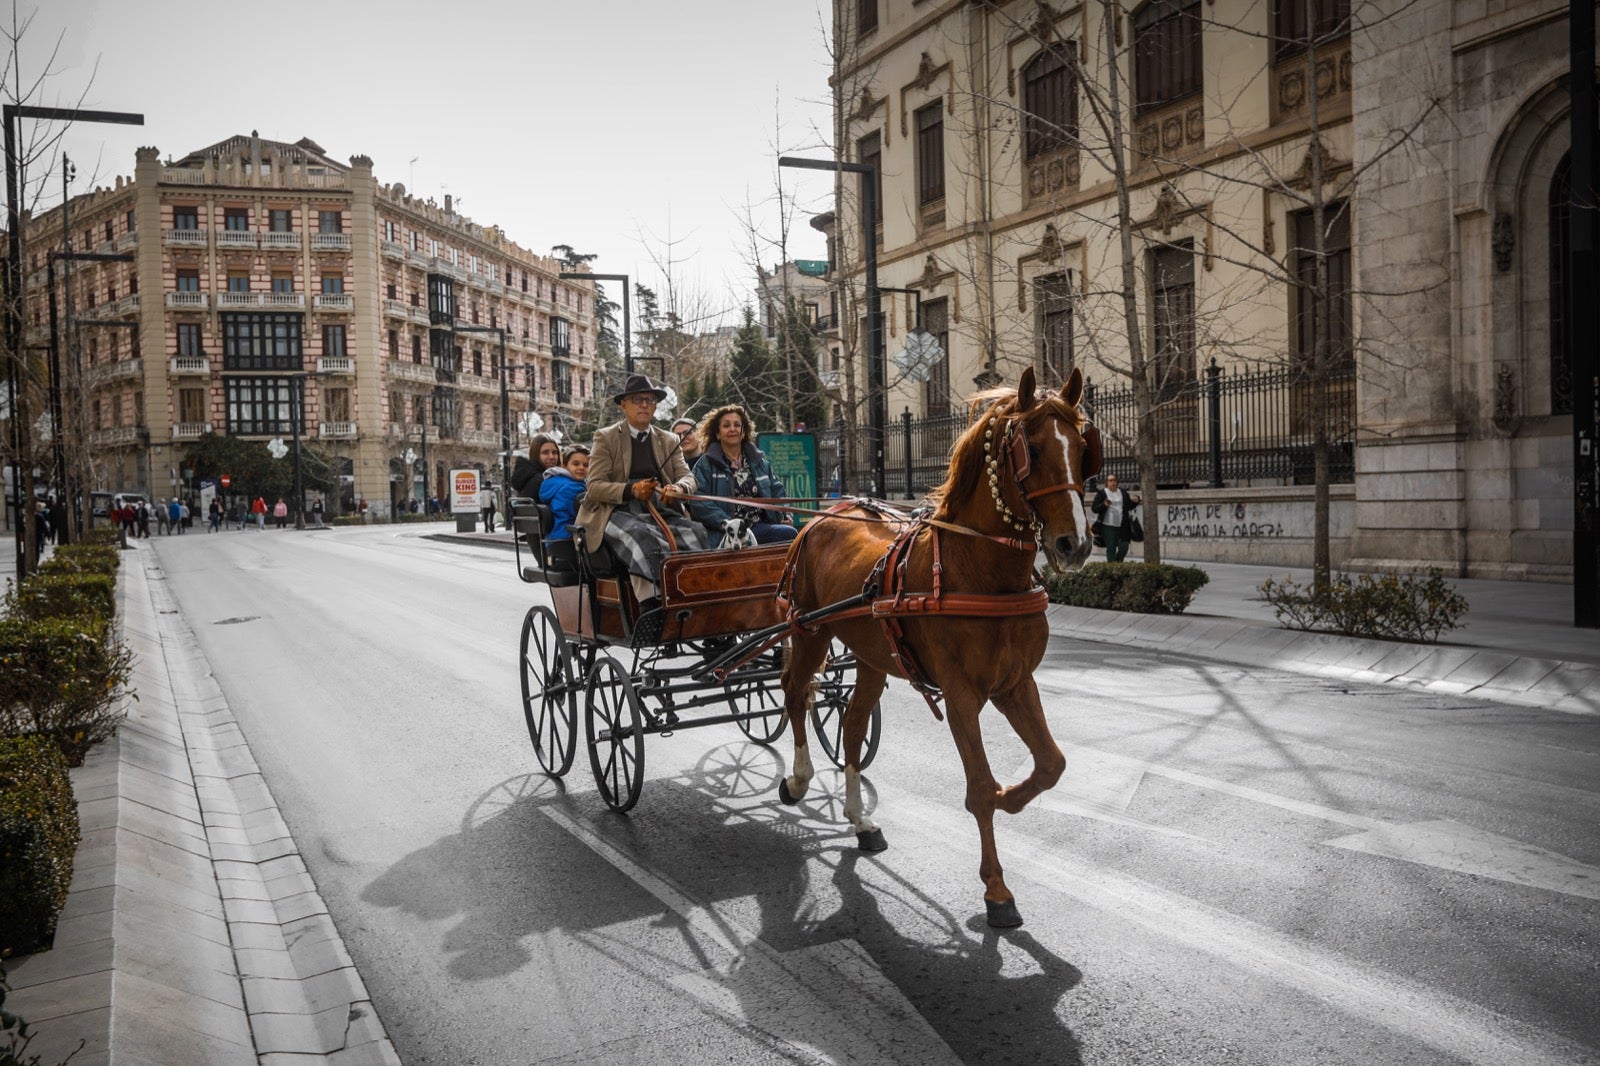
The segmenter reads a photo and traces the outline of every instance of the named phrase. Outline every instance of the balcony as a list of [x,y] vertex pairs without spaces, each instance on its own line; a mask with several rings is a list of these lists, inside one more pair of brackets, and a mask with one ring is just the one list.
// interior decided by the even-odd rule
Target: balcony
[[165,307],[169,309],[184,310],[204,310],[209,307],[209,294],[195,291],[179,291],[165,293]]
[[354,307],[353,294],[345,293],[322,293],[314,295],[313,306],[316,311],[352,312]]
[[395,299],[384,299],[384,315],[400,318],[409,318],[413,308],[403,301]]
[[353,358],[346,356],[320,356],[317,361],[317,373],[324,374],[353,374],[355,371]]
[[259,307],[281,309],[305,309],[305,297],[303,293],[265,292],[224,292],[218,294],[218,308]]
[[289,251],[298,251],[301,246],[301,234],[296,231],[271,231],[260,234],[260,246],[266,250]]
[[163,243],[168,246],[203,247],[207,244],[207,231],[203,228],[192,229],[170,229],[163,232]]
[[212,432],[212,424],[199,422],[173,423],[171,429],[171,440],[194,440]]
[[340,421],[338,422],[320,422],[319,427],[319,436],[323,438],[354,438],[357,434],[356,423],[352,421]]
[[314,233],[311,238],[311,247],[313,251],[338,252],[349,252],[351,248],[351,239],[349,234],[343,233]]
[[114,247],[115,251],[120,252],[125,252],[135,248],[137,245],[137,235],[135,231],[129,231],[120,235],[115,242]]
[[140,308],[140,294],[133,293],[99,306],[91,311],[92,317],[99,319],[115,319],[130,315],[136,315]]
[[840,388],[841,380],[841,372],[836,369],[819,371],[819,378],[821,386],[824,391],[835,391]]
[[87,385],[96,386],[111,382],[142,377],[142,360],[136,358],[95,365],[89,368],[84,377]]
[[246,248],[253,249],[258,246],[257,234],[247,230],[229,230],[225,229],[217,232],[216,237],[216,244],[218,248]]
[[92,447],[100,448],[133,445],[139,443],[144,432],[144,427],[136,425],[125,425],[107,429],[103,429],[92,432],[89,439]]
[[404,248],[400,243],[386,240],[381,242],[381,254],[388,257],[402,259],[406,256]]
[[208,357],[204,355],[176,355],[169,360],[169,373],[174,376],[209,376],[211,371]]
[[498,448],[502,442],[498,431],[477,429],[471,430],[464,430],[459,433],[457,438],[460,443],[468,446]]
[[401,380],[412,381],[431,385],[436,382],[436,373],[431,363],[414,363],[395,360],[391,360],[386,363],[391,377]]

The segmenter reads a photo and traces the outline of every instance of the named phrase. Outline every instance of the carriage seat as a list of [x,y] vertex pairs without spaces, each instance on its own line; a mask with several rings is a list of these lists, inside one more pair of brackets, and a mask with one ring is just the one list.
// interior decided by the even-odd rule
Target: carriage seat
[[[582,580],[578,545],[574,539],[549,539],[555,528],[554,514],[549,505],[527,498],[512,501],[513,528],[519,547],[526,546],[533,557],[534,566],[520,566],[523,580],[534,581],[542,580],[552,587],[562,587],[580,584]],[[589,569],[595,577],[615,576],[619,569],[609,550],[602,545],[600,550],[588,552]],[[582,536],[576,526],[568,528],[577,536]]]

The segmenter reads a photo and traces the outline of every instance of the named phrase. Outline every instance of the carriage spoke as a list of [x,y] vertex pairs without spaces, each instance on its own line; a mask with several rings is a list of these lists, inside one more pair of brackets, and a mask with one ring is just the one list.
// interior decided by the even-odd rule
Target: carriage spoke
[[643,705],[632,678],[612,656],[604,655],[597,659],[588,679],[586,726],[590,762],[597,786],[608,805],[619,812],[625,812],[636,803],[642,786],[643,762]]
[[560,776],[569,770],[574,753],[576,721],[576,693],[573,685],[574,673],[571,650],[553,612],[543,606],[535,606],[528,611],[523,625],[521,643],[523,709],[530,737],[540,764],[549,775]]

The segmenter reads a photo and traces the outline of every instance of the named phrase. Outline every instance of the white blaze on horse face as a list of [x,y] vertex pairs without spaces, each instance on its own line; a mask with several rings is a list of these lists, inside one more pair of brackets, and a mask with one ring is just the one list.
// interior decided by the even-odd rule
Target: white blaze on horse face
[[858,834],[874,831],[877,827],[865,813],[861,796],[860,779],[861,775],[858,768],[851,766],[845,767],[846,799],[843,812]]
[[[1090,527],[1081,490],[1068,493],[1074,524],[1074,531],[1081,545],[1089,536]],[[1066,459],[1069,478],[1073,475],[1074,465],[1074,449],[1070,438],[1064,430],[1058,421],[1053,428]]]

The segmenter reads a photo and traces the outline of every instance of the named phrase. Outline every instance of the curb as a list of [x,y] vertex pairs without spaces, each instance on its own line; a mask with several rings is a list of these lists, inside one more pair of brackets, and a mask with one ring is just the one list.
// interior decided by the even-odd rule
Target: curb
[[135,656],[133,692],[116,736],[94,750],[71,776],[83,829],[71,886],[52,950],[23,958],[12,968],[9,1007],[31,1022],[38,1034],[28,1052],[54,1062],[85,1041],[73,1064],[263,1064],[301,1062],[399,1065],[398,1057],[193,634],[182,621],[157,563],[142,552],[118,584],[125,637]]

